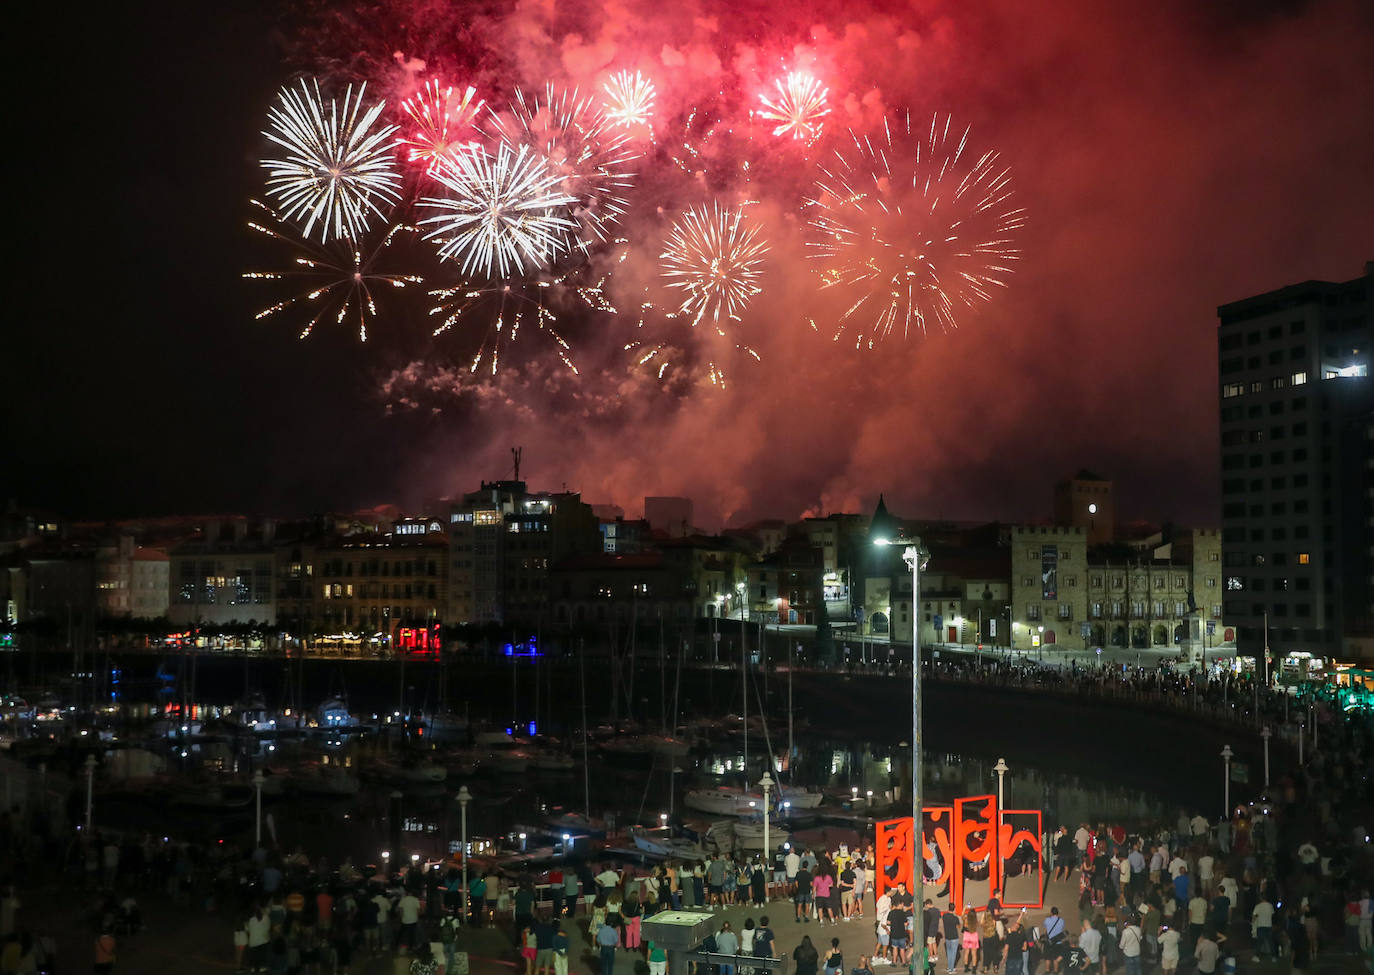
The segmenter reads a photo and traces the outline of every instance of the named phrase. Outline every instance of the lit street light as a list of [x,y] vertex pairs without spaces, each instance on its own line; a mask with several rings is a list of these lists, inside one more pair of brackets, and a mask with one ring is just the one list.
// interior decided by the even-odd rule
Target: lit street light
[[[913,633],[912,666],[912,739],[911,743],[912,763],[912,790],[911,801],[913,820],[913,892],[917,903],[921,901],[922,882],[919,850],[922,842],[922,765],[920,647],[919,639],[920,617],[920,573],[928,561],[930,554],[921,548],[919,539],[914,539],[904,546],[902,558],[912,573],[912,595],[911,612]],[[876,545],[896,544],[885,537],[873,540]]]
[[771,872],[772,857],[769,842],[770,805],[769,800],[769,793],[775,784],[769,772],[765,771],[763,776],[759,783],[763,793],[763,870]]

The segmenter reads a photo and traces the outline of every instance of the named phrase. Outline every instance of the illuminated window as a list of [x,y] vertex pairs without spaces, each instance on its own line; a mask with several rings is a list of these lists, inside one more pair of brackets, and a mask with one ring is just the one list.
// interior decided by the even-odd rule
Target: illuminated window
[[501,515],[499,510],[495,510],[487,509],[474,512],[473,519],[475,524],[480,525],[495,525],[501,523]]
[[1223,386],[1222,391],[1223,398],[1230,398],[1239,396],[1244,393],[1244,385],[1241,383],[1231,383]]
[[1306,565],[1310,564],[1310,554],[1305,552],[1297,553],[1297,564],[1302,565]]
[[1308,373],[1305,371],[1300,371],[1292,374],[1291,379],[1291,384],[1295,386],[1306,384],[1308,380]]

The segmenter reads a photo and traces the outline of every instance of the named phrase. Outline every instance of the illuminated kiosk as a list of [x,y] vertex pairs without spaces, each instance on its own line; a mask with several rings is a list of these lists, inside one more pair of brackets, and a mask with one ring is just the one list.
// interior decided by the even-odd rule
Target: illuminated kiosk
[[683,954],[697,949],[709,934],[713,933],[719,921],[714,913],[705,914],[683,911],[666,911],[643,919],[641,939],[646,943],[651,940],[666,951],[668,956],[668,971],[675,973],[688,971]]
[[[979,907],[995,894],[1004,908],[1041,909],[1045,884],[1042,835],[1042,813],[1038,810],[998,810],[996,795],[961,797],[951,805],[923,806],[922,847],[922,880],[926,886],[948,887],[948,895],[928,895],[937,900],[953,902],[959,910],[976,902]],[[926,893],[912,887],[914,848],[912,818],[906,817],[876,823],[876,897],[901,882],[916,897],[918,908]]]

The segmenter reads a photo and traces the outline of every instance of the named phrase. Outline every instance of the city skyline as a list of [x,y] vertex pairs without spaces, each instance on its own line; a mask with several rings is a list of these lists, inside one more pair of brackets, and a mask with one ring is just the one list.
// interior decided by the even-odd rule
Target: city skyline
[[[228,12],[211,32],[187,13],[122,12],[117,23],[82,22],[72,43],[132,107],[90,120],[121,192],[96,213],[69,192],[86,167],[59,153],[44,166],[36,252],[41,261],[26,322],[10,340],[10,454],[2,494],[88,518],[183,510],[278,510],[288,514],[393,501],[409,506],[509,472],[508,448],[525,446],[528,481],[623,505],[649,493],[692,496],[705,525],[867,508],[881,491],[895,508],[928,517],[1032,519],[1049,511],[1049,483],[1084,466],[1115,479],[1121,515],[1204,525],[1218,523],[1216,306],[1309,279],[1351,280],[1374,252],[1367,220],[1374,198],[1366,172],[1374,69],[1349,56],[1374,34],[1369,11],[1351,2],[1197,13],[1183,4],[1143,11],[1029,13],[1008,6],[832,9],[776,18],[776,49],[817,51],[837,66],[852,63],[860,34],[897,23],[908,45],[889,84],[848,86],[924,113],[949,110],[1005,156],[1029,218],[1022,261],[1006,292],[954,331],[862,352],[803,339],[784,284],[762,294],[765,360],[723,392],[646,400],[635,379],[593,374],[574,380],[544,363],[457,400],[411,342],[425,322],[376,328],[367,347],[340,328],[298,342],[291,327],[253,323],[259,296],[237,276],[257,258],[243,225],[248,197],[258,192],[261,116],[295,67],[288,27]],[[567,48],[574,26],[618,58],[633,47],[624,26],[531,22],[529,48],[506,73],[530,84],[542,68],[566,82],[588,72]],[[119,261],[90,268],[89,300],[55,301],[70,266],[69,231],[83,220]],[[747,30],[732,39],[728,23],[690,35],[697,48],[737,57],[760,50]],[[28,120],[43,144],[54,144],[52,103],[86,82],[61,78]]]

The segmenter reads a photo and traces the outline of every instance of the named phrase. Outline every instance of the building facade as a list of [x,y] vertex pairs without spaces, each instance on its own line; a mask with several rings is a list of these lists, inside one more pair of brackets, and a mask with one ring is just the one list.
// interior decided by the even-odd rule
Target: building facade
[[1341,283],[1308,281],[1218,307],[1218,334],[1224,612],[1237,629],[1237,651],[1244,655],[1259,655],[1267,645],[1275,656],[1302,650],[1319,656],[1374,657],[1374,477],[1370,465],[1374,426],[1369,365],[1371,333],[1370,286],[1374,271],[1371,261],[1362,277]]
[[449,516],[449,586],[446,623],[496,622],[537,623],[549,613],[549,572],[552,564],[571,555],[597,553],[605,548],[597,516],[577,493],[529,493],[524,481],[483,482],[479,490],[468,494],[452,506]]

